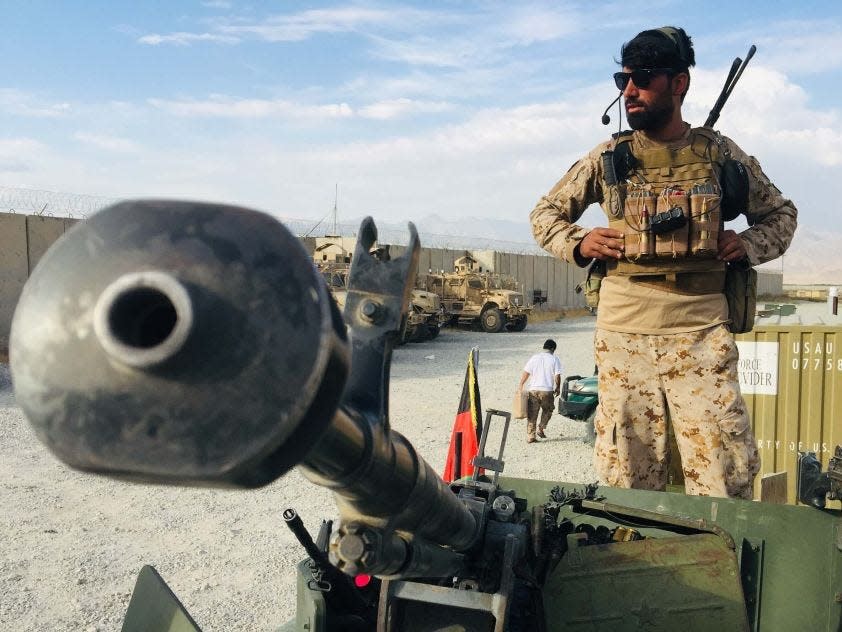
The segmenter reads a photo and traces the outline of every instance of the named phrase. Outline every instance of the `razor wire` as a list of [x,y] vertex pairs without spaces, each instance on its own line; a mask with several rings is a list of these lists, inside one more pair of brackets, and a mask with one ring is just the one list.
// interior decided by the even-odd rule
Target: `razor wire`
[[119,201],[121,198],[112,198],[81,194],[15,187],[6,187],[0,186],[0,208],[3,212],[29,214],[40,216],[48,216],[78,218],[84,219],[104,208]]

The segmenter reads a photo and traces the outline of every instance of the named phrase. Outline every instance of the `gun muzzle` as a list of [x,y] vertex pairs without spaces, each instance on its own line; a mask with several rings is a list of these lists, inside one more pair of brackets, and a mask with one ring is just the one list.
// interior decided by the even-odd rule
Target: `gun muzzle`
[[15,313],[10,340],[10,360],[17,400],[40,438],[61,460],[76,468],[158,482],[198,482],[224,485],[257,486],[273,481],[300,460],[333,417],[347,376],[350,354],[342,321],[299,241],[272,217],[238,208],[189,202],[122,202],[75,226],[48,251],[26,284]]

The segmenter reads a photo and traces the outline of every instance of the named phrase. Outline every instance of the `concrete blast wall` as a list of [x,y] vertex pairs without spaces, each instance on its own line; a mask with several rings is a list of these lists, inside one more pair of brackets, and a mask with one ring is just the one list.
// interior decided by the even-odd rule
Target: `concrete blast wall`
[[783,276],[782,272],[758,270],[758,279],[757,296],[781,296],[784,294],[783,289]]
[[49,247],[71,226],[78,220],[69,218],[50,217],[9,213],[0,213],[0,350],[5,352],[8,348],[9,335],[15,307],[27,279]]

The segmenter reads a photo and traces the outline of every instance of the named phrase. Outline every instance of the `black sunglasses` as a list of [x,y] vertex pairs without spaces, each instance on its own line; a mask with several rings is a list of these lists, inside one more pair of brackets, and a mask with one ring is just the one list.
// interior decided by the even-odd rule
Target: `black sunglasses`
[[663,74],[671,74],[675,72],[672,68],[643,68],[637,69],[630,72],[618,72],[613,75],[617,88],[623,92],[631,79],[634,83],[637,88],[647,88],[653,79],[657,76]]

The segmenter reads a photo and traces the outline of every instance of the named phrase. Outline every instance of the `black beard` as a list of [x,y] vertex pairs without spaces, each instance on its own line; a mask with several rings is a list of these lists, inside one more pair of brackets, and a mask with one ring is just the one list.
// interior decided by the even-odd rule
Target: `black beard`
[[643,110],[632,113],[627,112],[627,120],[630,127],[634,130],[653,131],[663,128],[670,120],[673,114],[673,103],[669,102],[670,103],[656,104]]

